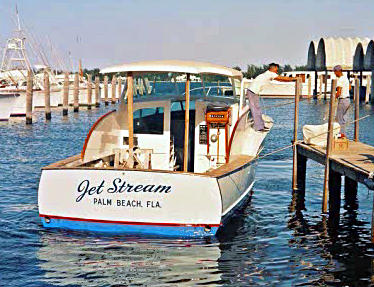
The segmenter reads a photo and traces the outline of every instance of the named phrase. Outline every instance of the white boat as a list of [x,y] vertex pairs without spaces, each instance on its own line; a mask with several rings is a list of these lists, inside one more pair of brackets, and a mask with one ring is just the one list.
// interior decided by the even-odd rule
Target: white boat
[[11,115],[11,113],[16,103],[18,98],[19,98],[19,94],[17,93],[4,93],[0,92],[0,121],[7,121]]
[[[212,236],[225,224],[232,213],[246,202],[254,183],[256,158],[261,150],[267,132],[256,132],[253,128],[253,121],[244,100],[242,72],[214,64],[180,61],[149,61],[104,68],[101,73],[127,73],[127,91],[117,110],[103,115],[91,128],[85,140],[81,154],[67,158],[43,168],[38,191],[39,214],[44,227],[119,233],[128,233],[191,237]],[[187,73],[185,94],[133,96],[133,79],[145,73],[171,73]],[[190,75],[214,74],[229,77],[233,83],[239,83],[240,89],[234,88],[232,96],[190,96]],[[263,116],[268,128],[273,127],[271,118]]]

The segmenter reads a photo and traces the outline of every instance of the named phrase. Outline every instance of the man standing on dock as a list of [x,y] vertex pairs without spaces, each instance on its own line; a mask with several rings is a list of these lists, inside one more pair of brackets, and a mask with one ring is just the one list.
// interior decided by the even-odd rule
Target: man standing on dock
[[336,118],[341,127],[341,135],[342,137],[346,137],[346,121],[347,123],[346,115],[348,110],[350,106],[350,96],[349,92],[350,90],[350,86],[349,81],[347,77],[343,75],[342,68],[339,64],[333,68],[334,73],[337,78],[337,85],[336,98],[338,99],[337,114]]
[[280,76],[278,74],[279,65],[275,63],[271,63],[269,66],[267,71],[259,75],[254,79],[249,88],[246,95],[249,101],[249,106],[254,122],[254,129],[257,131],[267,131],[264,121],[263,121],[261,108],[259,102],[259,96],[265,86],[269,84],[273,80],[281,81],[286,82],[296,81],[297,78]]

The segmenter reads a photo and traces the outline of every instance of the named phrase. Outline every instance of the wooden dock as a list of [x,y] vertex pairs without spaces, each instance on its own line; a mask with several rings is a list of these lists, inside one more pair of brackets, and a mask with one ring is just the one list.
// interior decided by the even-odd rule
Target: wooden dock
[[[337,173],[356,182],[363,183],[369,177],[370,173],[374,172],[374,147],[360,142],[350,141],[348,150],[333,152],[330,156],[330,171]],[[296,146],[299,165],[306,159],[310,159],[323,165],[326,163],[326,148],[304,144],[299,142]],[[298,169],[298,177],[305,171]]]
[[[374,147],[359,141],[359,91],[355,88],[355,118],[354,141],[349,141],[348,148],[344,150],[333,150],[333,141],[335,141],[333,134],[334,110],[336,86],[336,80],[332,81],[332,95],[330,100],[328,130],[326,134],[327,142],[326,147],[310,145],[301,142],[297,140],[298,128],[298,123],[299,101],[300,94],[298,88],[299,82],[297,82],[296,89],[295,106],[293,150],[293,180],[292,184],[294,192],[304,197],[305,193],[306,171],[308,159],[312,160],[323,165],[325,169],[324,184],[322,204],[322,214],[329,213],[329,220],[338,224],[340,216],[339,212],[341,204],[341,190],[342,176],[345,176],[344,185],[345,197],[346,203],[351,204],[357,201],[357,186],[359,182],[373,188],[374,184],[372,177],[374,173]],[[374,201],[373,199],[372,222],[371,230],[372,234],[372,241],[374,244]],[[356,85],[358,84],[356,79]]]

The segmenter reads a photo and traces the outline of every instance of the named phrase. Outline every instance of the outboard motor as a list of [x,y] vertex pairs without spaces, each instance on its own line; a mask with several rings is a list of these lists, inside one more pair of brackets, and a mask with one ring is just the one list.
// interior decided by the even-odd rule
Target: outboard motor
[[[207,136],[207,156],[211,158],[210,151],[210,147],[211,143],[217,143],[217,164],[219,164],[220,150],[219,151],[220,143],[220,137],[221,133],[220,130],[224,129],[225,152],[224,154],[225,158],[225,162],[228,162],[229,157],[228,155],[229,149],[228,151],[229,137],[229,127],[231,124],[231,108],[227,104],[219,102],[215,102],[207,104],[206,112]],[[218,133],[210,135],[210,129],[216,129]]]

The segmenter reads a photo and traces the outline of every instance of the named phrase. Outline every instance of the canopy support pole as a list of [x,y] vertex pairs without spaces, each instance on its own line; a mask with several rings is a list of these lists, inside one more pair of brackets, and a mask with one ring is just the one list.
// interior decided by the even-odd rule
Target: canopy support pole
[[134,147],[133,130],[133,75],[131,72],[127,73],[127,103],[128,123],[129,143],[129,147],[130,159],[132,156],[132,152]]
[[183,171],[186,172],[188,171],[188,152],[189,132],[189,114],[190,94],[190,75],[188,72],[185,87],[185,125],[184,144],[184,154],[183,167]]
[[239,112],[238,110],[239,117],[242,113],[242,110],[244,106],[244,86],[243,79],[241,79],[240,88],[240,96],[239,100],[240,98],[239,105]]

